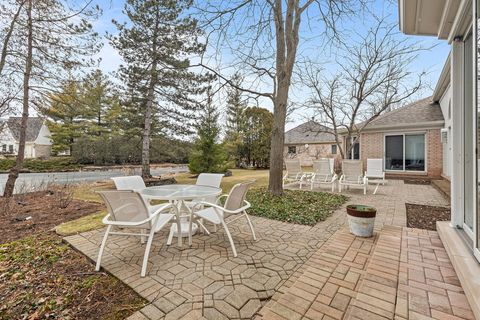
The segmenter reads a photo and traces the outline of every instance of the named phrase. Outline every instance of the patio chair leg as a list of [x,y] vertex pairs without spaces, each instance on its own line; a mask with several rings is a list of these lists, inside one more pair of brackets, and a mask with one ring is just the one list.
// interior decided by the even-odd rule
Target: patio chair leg
[[188,239],[188,241],[189,246],[193,245],[192,244],[192,228],[193,220],[193,216],[194,215],[190,214],[189,221]]
[[153,227],[151,230],[148,238],[143,261],[141,273],[141,277],[145,277],[146,271],[146,269],[148,265],[148,260],[152,242],[155,234],[155,230]]
[[249,226],[254,240],[256,240],[256,237],[254,229],[250,219],[246,211],[244,211],[245,216],[248,224]]
[[99,271],[100,270],[101,260],[106,243],[108,237],[111,229],[112,227],[113,226],[109,225],[104,235],[100,248],[98,255],[96,264],[95,271]]
[[171,227],[170,230],[169,235],[167,241],[167,245],[171,245],[171,244],[173,240],[173,232]]
[[221,222],[229,240],[233,253],[234,257],[237,257],[237,254],[235,246],[229,230],[228,227],[224,221],[221,221]]
[[[141,236],[141,244],[143,244],[147,241],[146,236]],[[146,229],[141,229],[141,233],[144,234],[146,233]]]
[[210,233],[203,223],[202,220],[203,219],[199,219],[198,221],[197,219],[197,222],[201,228],[203,233],[205,234],[206,233],[208,235],[210,235]]

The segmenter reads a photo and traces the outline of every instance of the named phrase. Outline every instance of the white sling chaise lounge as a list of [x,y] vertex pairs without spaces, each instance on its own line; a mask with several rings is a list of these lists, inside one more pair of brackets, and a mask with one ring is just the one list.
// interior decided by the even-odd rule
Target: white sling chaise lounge
[[[96,264],[96,271],[100,270],[102,256],[109,235],[134,236],[140,236],[142,240],[148,235],[144,233],[139,233],[125,232],[122,228],[146,230],[149,231],[141,271],[141,277],[145,276],[151,246],[155,233],[159,231],[173,219],[175,215],[168,213],[173,205],[169,203],[160,205],[153,213],[149,212],[146,202],[140,194],[134,191],[127,191],[109,190],[107,191],[97,191],[103,199],[107,207],[108,214],[102,221],[107,227],[100,248]],[[121,229],[117,231],[111,231],[117,227]]]
[[363,189],[365,195],[367,191],[368,181],[367,177],[363,173],[363,165],[362,161],[356,160],[342,160],[342,172],[341,176],[339,180],[339,192],[343,191],[342,190],[342,186],[349,187],[359,187]]
[[[227,235],[233,252],[234,257],[237,257],[237,252],[227,224],[244,217],[250,228],[254,240],[256,240],[254,229],[246,210],[251,206],[249,202],[245,200],[246,195],[250,185],[254,183],[254,180],[242,183],[236,184],[231,190],[229,194],[220,197],[227,197],[223,206],[216,203],[200,202],[204,207],[203,209],[192,212],[192,217],[190,220],[190,227],[189,231],[191,231],[192,225],[193,216],[206,220],[216,225],[222,225]],[[238,215],[233,219],[225,220],[228,216]],[[192,244],[191,232],[189,233],[189,245]]]
[[314,171],[312,176],[310,179],[310,183],[311,183],[310,187],[311,191],[315,185],[331,185],[331,190],[333,193],[335,189],[335,185],[337,181],[337,176],[334,172],[332,165],[333,159],[321,159],[313,161],[313,169]]
[[286,172],[286,173],[283,178],[283,184],[285,187],[285,183],[294,183],[298,182],[300,185],[300,189],[302,188],[303,184],[306,180],[306,179],[311,173],[304,172],[301,167],[300,160],[298,159],[287,159],[289,160],[285,160]]
[[385,172],[383,166],[383,159],[367,159],[367,169],[365,175],[367,178],[369,183],[373,183],[377,185],[373,193],[375,195],[378,189],[379,185],[380,184],[384,185],[388,182],[385,179]]

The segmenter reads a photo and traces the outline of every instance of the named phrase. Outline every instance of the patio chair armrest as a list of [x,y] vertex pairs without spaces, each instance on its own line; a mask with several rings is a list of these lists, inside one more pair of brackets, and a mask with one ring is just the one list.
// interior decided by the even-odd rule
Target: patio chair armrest
[[218,204],[220,200],[221,199],[225,197],[228,197],[228,194],[224,194],[220,195],[217,199],[216,204]]
[[251,207],[251,205],[248,201],[244,200],[244,202],[246,205],[236,210],[230,210],[226,209],[223,207],[216,204],[211,203],[207,202],[199,202],[199,204],[215,208],[215,209],[220,210],[227,213],[231,214],[235,214],[243,211]]
[[166,205],[161,208],[160,208],[153,213],[147,218],[143,220],[139,221],[132,222],[130,221],[113,221],[109,220],[110,214],[108,214],[102,219],[102,223],[106,224],[106,225],[127,226],[138,226],[149,222],[154,219],[156,219],[158,215],[166,209],[172,207],[172,205],[170,204],[166,204]]

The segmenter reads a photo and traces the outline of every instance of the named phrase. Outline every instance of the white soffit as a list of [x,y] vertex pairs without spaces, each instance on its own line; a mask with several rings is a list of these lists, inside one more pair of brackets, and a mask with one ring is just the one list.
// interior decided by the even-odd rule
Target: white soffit
[[417,35],[436,36],[442,39],[447,39],[455,19],[456,14],[461,1],[462,0],[399,0],[400,29],[403,33],[411,35]]

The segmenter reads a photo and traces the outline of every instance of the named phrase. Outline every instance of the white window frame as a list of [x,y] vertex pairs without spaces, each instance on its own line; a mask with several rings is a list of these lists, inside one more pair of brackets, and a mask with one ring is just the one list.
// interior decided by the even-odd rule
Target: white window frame
[[[383,156],[384,168],[385,172],[398,173],[420,173],[420,174],[428,172],[428,141],[427,137],[428,131],[412,131],[410,132],[399,132],[385,133],[383,140]],[[405,136],[410,135],[422,135],[423,133],[424,139],[424,162],[425,162],[423,171],[411,170],[405,170]],[[389,170],[385,168],[386,162],[386,137],[391,136],[399,136],[400,134],[403,138],[403,170]]]

